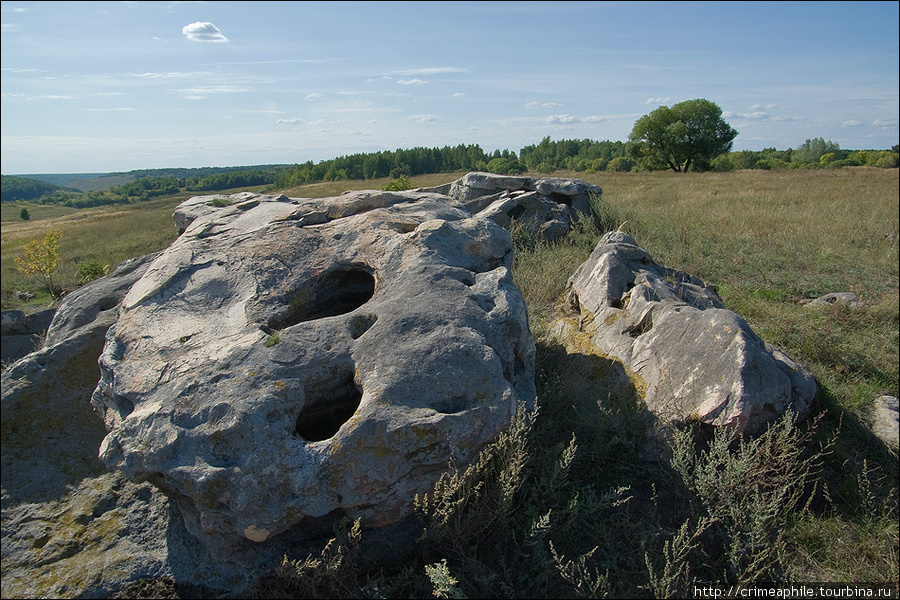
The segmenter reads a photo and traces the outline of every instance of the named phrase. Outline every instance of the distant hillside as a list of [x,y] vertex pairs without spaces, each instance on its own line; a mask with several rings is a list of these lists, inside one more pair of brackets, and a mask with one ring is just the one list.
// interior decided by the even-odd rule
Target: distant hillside
[[179,168],[146,169],[124,172],[102,173],[35,174],[19,174],[14,177],[38,181],[60,187],[86,192],[104,191],[114,187],[130,183],[144,177],[166,177],[170,175],[178,178],[201,177],[221,173],[289,167],[294,165],[252,165],[254,166]]
[[24,177],[2,175],[0,197],[0,201],[5,202],[14,202],[20,200],[35,200],[43,196],[59,191],[66,191],[64,187],[43,181],[36,180]]

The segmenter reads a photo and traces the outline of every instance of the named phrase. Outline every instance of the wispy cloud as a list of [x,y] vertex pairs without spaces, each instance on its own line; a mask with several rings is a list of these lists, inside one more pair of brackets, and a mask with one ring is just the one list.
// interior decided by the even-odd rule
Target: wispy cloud
[[579,122],[578,118],[572,115],[566,114],[559,115],[553,115],[548,117],[547,120],[548,123],[557,124],[564,124],[575,123]]
[[392,72],[393,74],[406,76],[413,75],[430,75],[446,73],[465,73],[469,72],[469,69],[456,67],[424,67],[426,68],[411,69],[395,71]]
[[220,86],[210,86],[182,89],[175,90],[183,95],[187,99],[195,100],[199,99],[203,99],[211,95],[220,94],[243,93],[252,91],[248,87],[236,86],[222,85]]
[[671,97],[658,97],[654,98],[652,97],[641,103],[644,105],[654,105],[652,104],[662,105],[671,101]]
[[220,30],[212,23],[208,22],[195,22],[183,27],[182,32],[190,41],[214,43],[223,43],[228,42],[228,38],[222,34]]
[[314,92],[309,94],[304,98],[307,100],[311,100],[323,98],[324,96],[323,94],[316,92]]
[[301,118],[293,117],[295,118],[279,119],[276,120],[276,124],[280,124],[293,125],[301,124],[304,122]]
[[765,105],[759,104],[754,104],[748,107],[748,110],[753,111],[757,111],[763,108],[769,110],[776,108],[777,104],[773,103],[769,103]]
[[535,101],[524,104],[524,107],[529,109],[548,108],[558,108],[563,105],[555,102],[546,102],[542,103]]
[[424,124],[437,122],[440,118],[435,115],[429,114],[414,114],[406,118],[414,120],[418,123]]
[[174,80],[183,79],[191,79],[211,75],[211,73],[207,71],[196,71],[192,72],[157,72],[135,73],[131,75],[131,77],[143,79]]
[[88,108],[84,110],[94,112],[129,112],[137,110],[131,107],[111,107],[109,108]]
[[851,119],[844,121],[841,126],[844,127],[858,127],[863,125],[862,121],[858,119]]
[[403,79],[397,80],[397,83],[401,85],[423,85],[429,83],[428,81],[416,78],[412,79],[406,80]]
[[592,115],[590,116],[584,117],[582,120],[585,122],[600,122],[604,120],[604,118],[600,116],[596,115]]

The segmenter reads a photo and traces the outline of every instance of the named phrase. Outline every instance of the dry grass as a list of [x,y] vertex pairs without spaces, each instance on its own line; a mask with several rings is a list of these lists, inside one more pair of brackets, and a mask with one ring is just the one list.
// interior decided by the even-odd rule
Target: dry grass
[[[587,220],[557,244],[543,244],[519,238],[513,276],[525,296],[538,342],[537,381],[540,409],[503,436],[470,470],[438,486],[440,494],[420,502],[423,530],[402,567],[350,562],[334,541],[320,553],[291,557],[290,568],[255,592],[264,598],[302,588],[307,595],[421,597],[430,593],[484,597],[641,597],[682,593],[695,581],[735,582],[748,573],[790,581],[898,581],[897,459],[864,426],[864,408],[880,393],[898,394],[898,170],[856,168],[836,170],[678,174],[666,173],[599,173],[580,176],[603,187],[603,202],[597,206],[599,226]],[[788,424],[768,439],[765,454],[747,445],[733,457],[772,470],[770,492],[791,485],[791,504],[768,503],[779,510],[754,517],[761,497],[742,493],[738,480],[725,513],[718,498],[710,499],[696,473],[727,474],[736,465],[716,467],[709,452],[679,472],[668,450],[649,443],[645,418],[633,389],[613,398],[597,384],[616,365],[591,355],[570,355],[543,336],[570,274],[587,257],[603,230],[622,225],[659,263],[690,272],[717,286],[727,306],[742,314],[759,334],[811,368],[821,384],[824,414],[814,431]],[[87,210],[57,219],[3,224],[3,284],[5,309],[9,290],[25,283],[10,268],[12,258],[24,242],[56,227],[62,231],[62,259],[84,256],[112,262],[164,248],[175,236],[170,217],[178,198],[125,207]],[[388,180],[318,184],[284,190],[293,197],[323,197],[354,189],[378,189]],[[834,291],[855,291],[867,304],[861,309],[804,307],[803,299]],[[427,187],[452,181],[461,173],[413,178],[414,185]],[[344,568],[306,573],[319,559],[334,565],[337,556]],[[688,437],[682,435],[673,451],[684,459]],[[716,461],[731,461],[721,440],[715,453]]]

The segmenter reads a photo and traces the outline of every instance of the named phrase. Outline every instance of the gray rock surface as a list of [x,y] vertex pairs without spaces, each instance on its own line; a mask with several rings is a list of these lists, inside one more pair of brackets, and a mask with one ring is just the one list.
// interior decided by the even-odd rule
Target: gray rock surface
[[591,214],[591,198],[601,196],[602,191],[598,186],[576,179],[548,178],[535,178],[520,176],[506,176],[483,172],[471,172],[456,181],[428,190],[448,195],[461,203],[466,210],[475,215],[493,220],[508,230],[518,223],[528,234],[550,241],[560,238],[568,232],[574,220]]
[[0,327],[0,353],[4,364],[13,362],[40,348],[43,344],[46,332],[55,313],[55,309],[46,309],[27,315],[21,310],[2,311],[2,327]]
[[870,414],[873,432],[884,441],[887,446],[896,452],[900,446],[900,403],[896,396],[882,395],[875,400],[871,409]]
[[555,325],[561,338],[571,340],[586,338],[593,351],[622,363],[650,410],[665,420],[695,419],[712,426],[729,426],[740,432],[757,433],[768,423],[790,409],[802,419],[811,413],[818,389],[813,377],[780,351],[767,346],[738,314],[725,309],[714,290],[690,275],[660,266],[629,235],[615,230],[603,236],[587,261],[580,266],[568,283],[568,302],[578,316],[562,319]]
[[97,455],[106,430],[88,401],[100,375],[97,361],[103,348],[106,331],[115,320],[117,304],[154,258],[150,256],[122,263],[114,272],[83,287],[64,298],[50,326],[44,347],[11,365],[2,376],[2,597],[103,597],[121,588],[124,582],[140,578],[168,576],[188,581],[199,575],[210,585],[220,584],[220,590],[238,587],[247,577],[206,558],[198,541],[186,532],[175,505],[152,485],[127,482],[121,474],[108,472]]
[[426,492],[451,465],[463,466],[508,426],[519,405],[534,400],[534,351],[525,305],[508,272],[514,252],[508,233],[488,219],[474,218],[457,203],[436,193],[416,192],[354,192],[316,202],[279,197],[242,197],[233,204],[199,214],[128,292],[100,359],[102,378],[92,398],[110,430],[101,447],[102,460],[135,481],[149,480],[178,501],[189,528],[223,557],[269,539],[295,525],[340,511],[371,525],[391,523],[411,513],[414,494]]

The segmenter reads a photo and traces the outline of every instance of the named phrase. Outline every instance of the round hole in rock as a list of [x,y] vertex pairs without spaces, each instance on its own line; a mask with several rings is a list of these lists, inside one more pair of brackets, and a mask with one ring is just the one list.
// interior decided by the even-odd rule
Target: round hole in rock
[[359,406],[362,396],[362,390],[351,377],[338,382],[336,386],[330,386],[326,389],[308,390],[307,403],[297,418],[296,431],[305,441],[316,442],[326,440],[334,436],[343,424],[351,418]]
[[285,328],[302,322],[349,313],[369,301],[375,293],[375,276],[366,268],[356,265],[339,267],[323,273],[313,278],[289,297],[287,310],[278,318],[274,319],[269,325],[273,329]]

